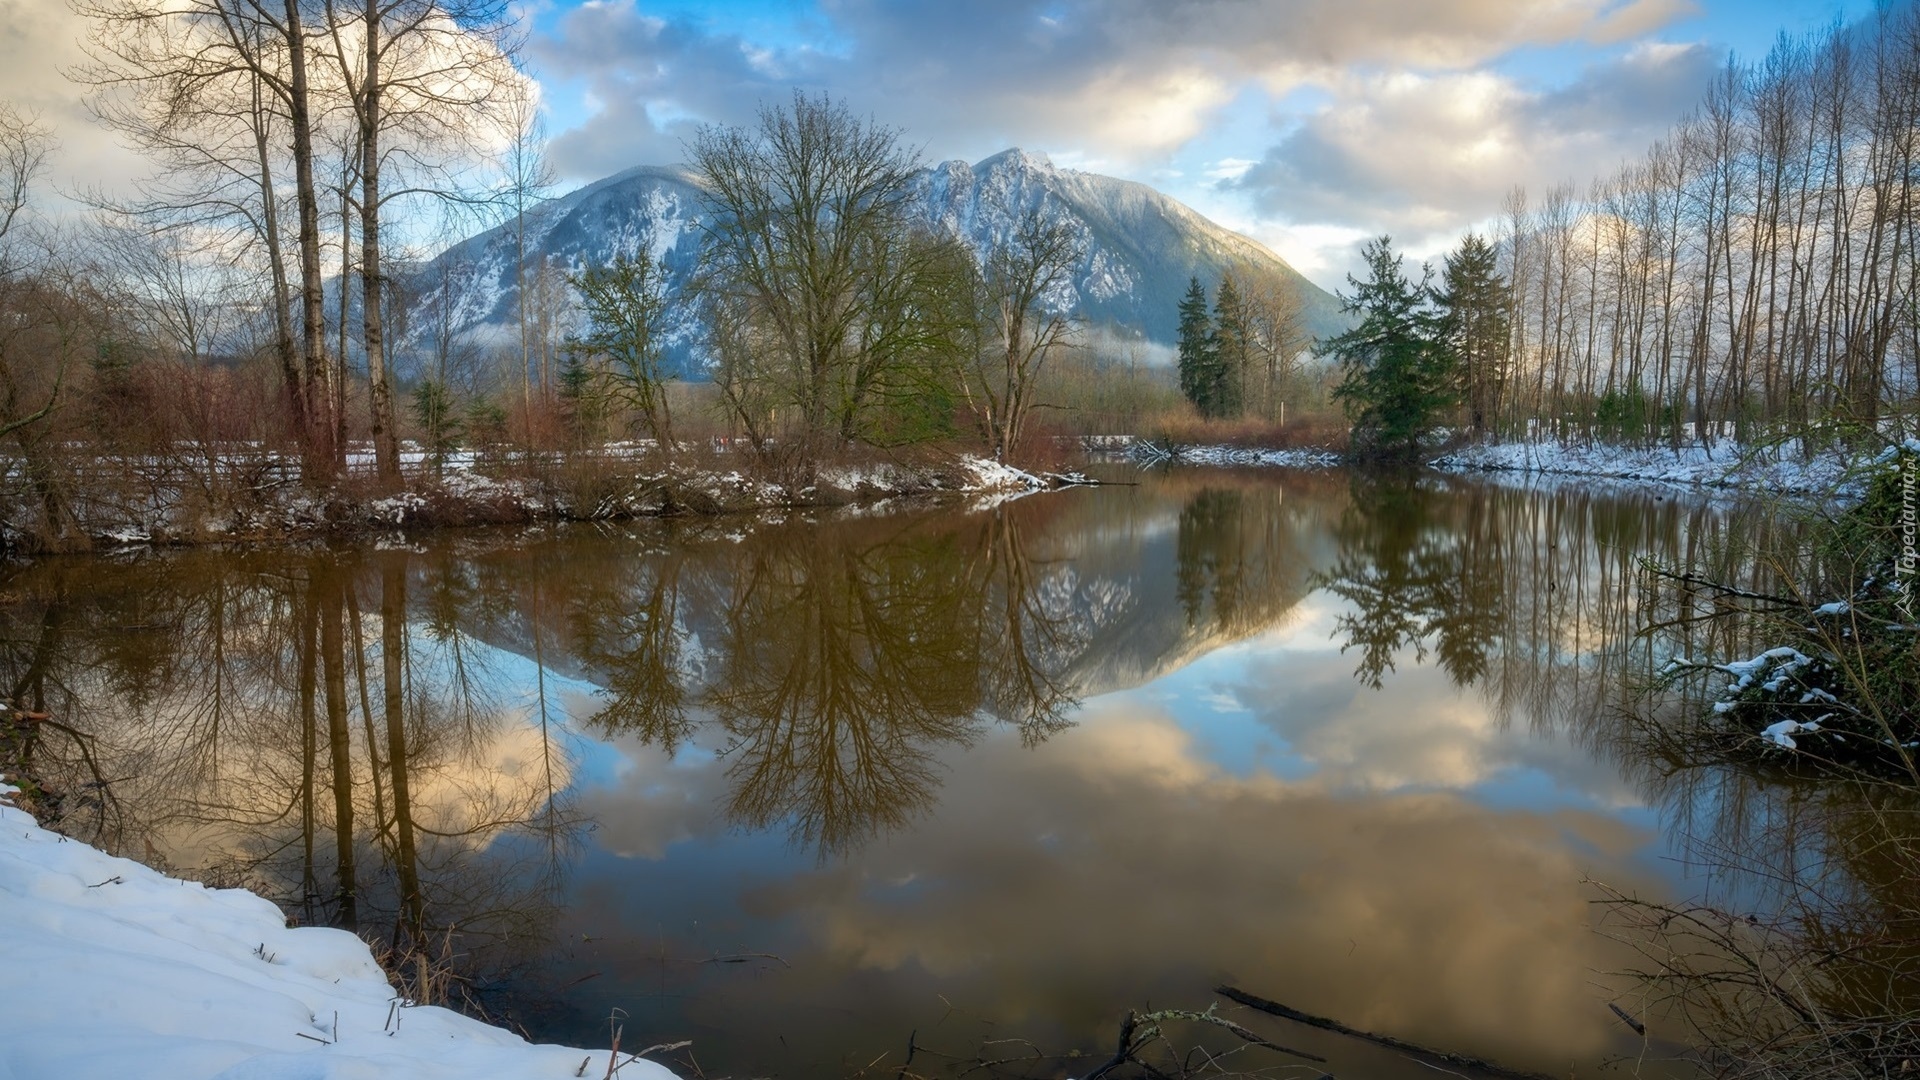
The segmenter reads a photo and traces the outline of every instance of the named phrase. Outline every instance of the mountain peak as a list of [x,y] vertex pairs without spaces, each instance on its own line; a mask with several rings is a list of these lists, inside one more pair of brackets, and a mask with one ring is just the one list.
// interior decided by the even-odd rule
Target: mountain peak
[[973,167],[979,171],[988,171],[997,166],[1004,165],[1015,168],[1055,171],[1055,167],[1046,153],[1027,151],[1018,147],[1012,147],[983,159]]

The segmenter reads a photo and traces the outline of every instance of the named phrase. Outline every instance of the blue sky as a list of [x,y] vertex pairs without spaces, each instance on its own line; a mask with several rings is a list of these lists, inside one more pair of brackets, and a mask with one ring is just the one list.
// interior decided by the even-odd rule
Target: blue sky
[[676,160],[692,124],[749,122],[758,103],[798,88],[828,92],[904,131],[929,160],[978,159],[1013,144],[1046,153],[1058,164],[1145,181],[1272,246],[1324,285],[1337,287],[1365,237],[1390,232],[1417,258],[1443,252],[1463,230],[1492,215],[1509,186],[1587,180],[1638,153],[1697,101],[1707,77],[1731,52],[1758,58],[1782,30],[1798,34],[1868,12],[1871,0],[880,0],[741,0],[729,3],[643,0],[538,0],[530,8],[529,69],[542,83],[560,173],[577,184],[634,164]]
[[[902,131],[929,161],[981,158],[1013,145],[1047,154],[1058,164],[1143,181],[1268,244],[1329,289],[1340,286],[1364,239],[1387,232],[1415,258],[1435,257],[1492,214],[1515,183],[1537,192],[1566,179],[1580,186],[1639,153],[1691,107],[1729,51],[1757,59],[1783,30],[1799,34],[1869,13],[1872,0],[733,0],[516,0],[527,34],[523,66],[541,84],[556,167],[571,186],[638,164],[680,160],[683,140],[698,123],[750,123],[761,102],[784,100],[795,88],[828,93]],[[59,136],[54,189],[131,183],[148,169],[91,120],[66,72],[79,61],[84,21],[60,0],[0,0],[0,96],[42,117]]]

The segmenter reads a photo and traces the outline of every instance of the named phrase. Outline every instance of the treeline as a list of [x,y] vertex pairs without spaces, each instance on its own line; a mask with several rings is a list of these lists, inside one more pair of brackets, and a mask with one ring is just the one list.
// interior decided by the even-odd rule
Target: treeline
[[1883,5],[1861,22],[1801,38],[1785,37],[1759,62],[1728,61],[1695,111],[1645,154],[1578,193],[1569,182],[1534,198],[1518,187],[1507,198],[1495,232],[1511,333],[1507,350],[1477,359],[1463,376],[1480,426],[1508,435],[1594,436],[1644,444],[1732,433],[1740,439],[1809,435],[1829,420],[1870,427],[1910,403],[1920,371],[1920,266],[1913,186],[1920,159],[1920,7],[1909,1]]
[[546,180],[535,166],[538,135],[533,87],[516,68],[510,5],[490,0],[88,0],[75,6],[87,23],[86,60],[66,74],[87,89],[91,116],[153,167],[121,192],[79,191],[80,207],[48,208],[43,174],[61,136],[33,115],[0,101],[0,439],[4,438],[8,541],[27,530],[54,546],[85,542],[78,505],[106,498],[204,505],[212,512],[221,492],[259,492],[292,477],[322,489],[347,473],[350,437],[370,439],[372,471],[383,488],[399,484],[402,410],[392,363],[404,327],[406,275],[424,248],[527,202]]
[[1253,279],[1243,282],[1229,272],[1221,277],[1210,313],[1204,285],[1195,277],[1179,304],[1177,371],[1181,393],[1203,417],[1214,419],[1250,416],[1269,421],[1284,421],[1288,401],[1299,404],[1303,362],[1313,341],[1295,294],[1280,281]]
[[[461,446],[547,451],[643,435],[668,459],[691,432],[731,435],[765,467],[805,474],[828,453],[942,440],[976,441],[1003,458],[1027,440],[1036,410],[1070,400],[1109,421],[1159,409],[1174,399],[1168,379],[1119,333],[1093,334],[1060,302],[1086,249],[1085,230],[1045,201],[1030,206],[982,253],[912,214],[917,157],[899,131],[861,120],[824,95],[764,107],[755,125],[703,127],[686,148],[704,189],[702,256],[690,288],[669,294],[663,267],[645,257],[604,266],[560,266],[531,248],[533,220],[551,187],[534,83],[518,68],[516,15],[504,0],[87,0],[88,60],[69,75],[89,87],[93,116],[154,166],[131,195],[87,194],[84,216],[35,205],[59,133],[0,101],[0,422],[11,506],[30,507],[47,542],[83,534],[73,503],[131,462],[168,499],[282,482],[398,489],[405,466],[438,469]],[[458,267],[427,271],[427,256],[484,227],[505,224],[516,247],[508,342],[466,336],[455,309]],[[691,350],[713,382],[676,386],[668,347]],[[403,433],[423,444],[403,458]]]

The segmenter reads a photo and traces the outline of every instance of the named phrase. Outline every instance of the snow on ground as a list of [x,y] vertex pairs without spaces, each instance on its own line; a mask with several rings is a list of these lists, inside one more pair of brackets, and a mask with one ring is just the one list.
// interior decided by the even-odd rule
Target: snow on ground
[[994,460],[975,456],[961,458],[960,465],[962,472],[971,478],[971,482],[963,485],[964,490],[984,492],[1037,491],[1052,486],[1046,479]]
[[1432,466],[1446,471],[1479,471],[1600,477],[1698,487],[1737,488],[1781,492],[1822,494],[1836,491],[1854,464],[1842,451],[1827,451],[1805,457],[1792,447],[1746,448],[1726,440],[1710,448],[1694,444],[1673,447],[1635,448],[1604,445],[1562,445],[1557,440],[1479,445],[1462,449],[1433,460]]
[[[796,491],[734,468],[683,466],[670,473],[651,471],[645,458],[649,445],[619,442],[600,448],[597,501],[574,506],[579,490],[538,478],[542,470],[568,464],[561,454],[505,459],[494,465],[470,450],[448,454],[437,464],[413,448],[402,454],[406,489],[356,503],[336,493],[313,493],[295,485],[293,464],[282,461],[280,482],[262,490],[263,502],[214,512],[198,511],[190,495],[198,486],[179,477],[148,484],[137,501],[96,500],[75,506],[83,528],[98,542],[126,545],[255,534],[300,533],[356,524],[395,529],[438,519],[502,520],[553,518],[596,519],[660,512],[670,491],[682,499],[693,493],[703,494],[717,508],[744,510],[864,501],[941,491],[978,494],[1000,501],[1034,491],[1088,481],[1077,475],[1034,475],[979,456],[962,456],[937,465],[913,465],[882,461],[821,466],[815,483]],[[351,469],[371,471],[371,452],[358,449],[347,456]],[[222,466],[237,471],[247,462],[234,456]],[[256,447],[247,449],[255,466],[263,459]]]
[[[443,1008],[406,1005],[397,998],[362,940],[340,929],[287,927],[278,908],[245,890],[216,890],[172,878],[48,831],[3,799],[15,789],[0,783],[0,952],[8,966],[0,998],[0,1080],[126,1080],[133,1077],[236,1080],[543,1080],[606,1075],[609,1052],[529,1044],[518,1036]],[[673,1073],[650,1061],[623,1062],[618,1074],[626,1080],[669,1080]]]

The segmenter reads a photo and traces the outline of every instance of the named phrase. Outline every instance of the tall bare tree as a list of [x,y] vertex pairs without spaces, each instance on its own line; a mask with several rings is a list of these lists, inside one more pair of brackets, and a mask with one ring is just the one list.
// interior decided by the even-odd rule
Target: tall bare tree
[[361,288],[361,342],[367,366],[377,476],[383,485],[398,486],[401,477],[386,320],[388,297],[385,214],[389,203],[425,195],[456,199],[470,196],[462,190],[461,171],[472,166],[476,151],[493,142],[500,129],[498,112],[513,96],[506,90],[520,80],[511,63],[510,11],[501,0],[369,0],[350,6],[342,0],[323,0],[328,44],[326,55],[353,116],[358,153],[359,273]]
[[987,321],[992,333],[990,346],[967,384],[980,392],[975,404],[987,429],[995,458],[1002,461],[1018,444],[1033,407],[1042,367],[1055,352],[1069,346],[1074,332],[1073,314],[1063,290],[1084,254],[1087,243],[1075,223],[1063,215],[1049,214],[1044,200],[1023,211],[1010,233],[988,248],[983,275]]
[[735,409],[751,429],[762,423],[751,414],[785,410],[797,417],[796,432],[813,442],[835,434],[843,436],[893,362],[927,346],[919,327],[886,326],[890,314],[903,314],[901,283],[927,270],[934,247],[915,247],[910,205],[917,162],[895,130],[857,117],[842,103],[797,92],[788,107],[764,106],[755,128],[703,127],[688,149],[709,197],[701,290],[730,331],[714,335],[723,386],[748,392]]
[[[117,208],[154,226],[190,230],[199,244],[227,243],[242,255],[259,258],[268,270],[268,294],[291,425],[300,444],[305,472],[311,482],[324,483],[334,474],[336,422],[332,406],[338,373],[326,351],[317,192],[312,152],[316,111],[306,63],[311,46],[298,0],[182,0],[84,0],[75,7],[89,22],[88,60],[71,74],[94,89],[90,103],[97,117],[155,164],[155,174],[138,198]],[[282,221],[287,194],[276,177],[290,163],[294,178],[300,338],[296,345],[291,315],[295,292]]]

